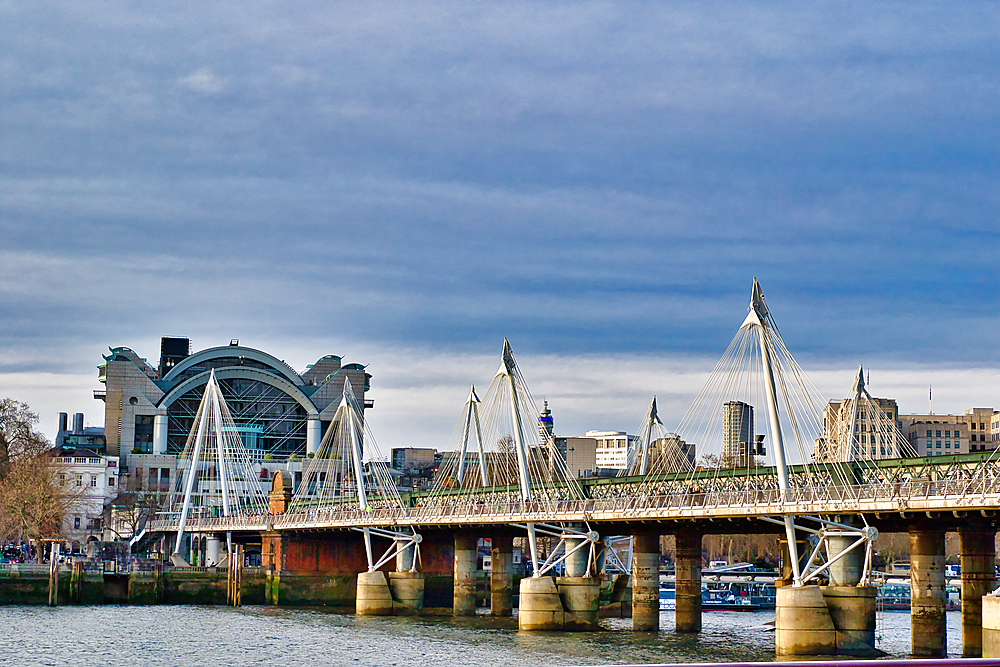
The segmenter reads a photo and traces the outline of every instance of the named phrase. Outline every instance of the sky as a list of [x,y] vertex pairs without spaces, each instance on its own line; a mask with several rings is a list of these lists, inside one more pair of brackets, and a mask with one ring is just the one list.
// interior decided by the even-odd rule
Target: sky
[[382,447],[444,445],[471,385],[488,386],[508,336],[536,400],[549,399],[560,434],[637,427],[654,392],[667,426],[678,421],[742,322],[755,275],[791,352],[829,398],[845,396],[859,362],[872,370],[872,393],[897,398],[903,412],[924,412],[931,383],[936,413],[1000,405],[1000,309],[997,250],[1000,239],[1000,7],[997,3],[433,2],[176,2],[163,6],[121,1],[0,2],[0,394],[29,402],[53,437],[57,411],[85,411],[88,424],[103,425],[95,368],[109,346],[125,345],[154,361],[161,335],[190,336],[196,350],[237,339],[283,358],[300,371],[325,353],[368,365],[376,404],[369,421]]

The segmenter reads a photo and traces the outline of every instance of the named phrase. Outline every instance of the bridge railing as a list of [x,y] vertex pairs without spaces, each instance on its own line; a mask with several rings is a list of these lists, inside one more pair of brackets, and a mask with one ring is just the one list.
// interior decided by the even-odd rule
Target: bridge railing
[[[250,530],[304,527],[320,525],[351,526],[392,526],[458,522],[465,519],[476,522],[494,518],[497,522],[535,520],[542,521],[577,520],[658,516],[696,516],[700,512],[732,510],[729,514],[752,516],[786,513],[831,513],[888,503],[903,507],[914,501],[947,501],[958,507],[989,495],[1000,496],[1000,478],[978,476],[974,478],[938,480],[923,479],[894,483],[851,485],[822,485],[789,489],[784,496],[776,489],[704,490],[693,488],[683,493],[651,494],[638,487],[620,490],[620,495],[583,499],[544,499],[525,501],[457,498],[451,503],[443,499],[416,507],[371,507],[365,510],[336,507],[310,509],[279,515],[254,515],[190,519],[188,525],[203,530],[217,528],[221,531],[239,526]],[[171,521],[150,522],[153,530],[176,530]]]

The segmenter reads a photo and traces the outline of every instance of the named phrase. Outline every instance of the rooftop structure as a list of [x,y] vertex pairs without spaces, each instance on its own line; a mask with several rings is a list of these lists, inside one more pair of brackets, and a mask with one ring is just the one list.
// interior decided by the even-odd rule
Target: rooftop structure
[[94,396],[105,401],[105,434],[108,452],[115,456],[128,453],[177,454],[183,450],[210,374],[214,370],[222,392],[233,413],[236,428],[253,456],[261,460],[267,453],[279,458],[316,451],[322,434],[336,410],[343,392],[345,379],[349,379],[360,402],[366,409],[373,405],[364,399],[364,392],[369,389],[371,377],[363,365],[355,363],[343,364],[341,357],[326,354],[300,374],[283,361],[264,351],[240,345],[237,339],[226,345],[190,353],[190,343],[186,338],[166,337],[161,340],[160,365],[155,368],[128,347],[114,347],[99,366],[99,380],[107,387]]

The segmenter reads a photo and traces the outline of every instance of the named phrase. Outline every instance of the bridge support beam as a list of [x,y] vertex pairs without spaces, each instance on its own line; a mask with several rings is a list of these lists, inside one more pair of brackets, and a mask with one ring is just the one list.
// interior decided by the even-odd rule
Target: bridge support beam
[[675,631],[680,632],[700,632],[702,628],[702,604],[701,581],[702,555],[702,534],[693,531],[675,534]]
[[494,536],[492,539],[490,589],[491,595],[491,615],[498,616],[512,616],[513,575],[513,538],[509,536]]
[[943,531],[911,526],[909,530],[911,575],[911,629],[912,635],[911,654],[916,657],[945,657],[947,653],[946,645],[946,600],[944,566],[945,556],[945,535]]
[[[659,570],[660,542],[659,535],[638,534],[633,536],[632,563],[632,631],[655,632],[659,630]],[[700,552],[699,554],[699,574],[700,572]]]
[[477,554],[477,538],[456,534],[454,552],[454,574],[453,615],[457,617],[462,616],[474,616],[476,612],[476,576]]
[[991,526],[972,526],[959,527],[961,558],[962,641],[963,657],[984,657],[984,621],[983,596],[992,592],[995,586],[995,544],[996,530]]

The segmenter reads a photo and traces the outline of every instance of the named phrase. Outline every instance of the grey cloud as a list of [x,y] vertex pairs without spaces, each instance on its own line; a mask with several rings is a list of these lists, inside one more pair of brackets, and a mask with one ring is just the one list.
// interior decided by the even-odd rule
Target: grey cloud
[[0,8],[3,39],[0,162],[4,369],[55,363],[42,351],[100,347],[167,332],[226,337],[244,330],[288,341],[329,329],[359,339],[472,352],[506,333],[518,334],[528,351],[709,353],[727,342],[745,304],[751,275],[760,275],[791,344],[809,358],[847,358],[866,348],[892,358],[924,353],[967,364],[998,343],[995,263],[990,250],[997,241],[997,8],[992,4],[938,5],[641,3],[233,3],[160,6],[56,2]]

